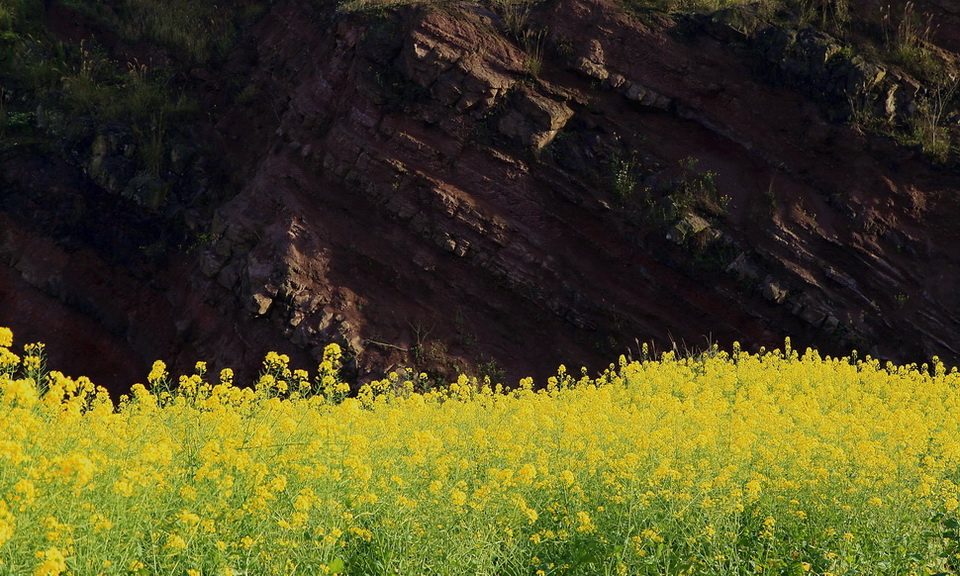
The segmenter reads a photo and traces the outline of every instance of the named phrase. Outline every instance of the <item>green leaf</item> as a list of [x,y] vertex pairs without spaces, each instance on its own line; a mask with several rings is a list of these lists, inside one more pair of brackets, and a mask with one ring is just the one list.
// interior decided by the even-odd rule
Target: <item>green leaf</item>
[[328,566],[330,574],[342,574],[345,570],[345,564],[343,560],[339,557],[331,561]]

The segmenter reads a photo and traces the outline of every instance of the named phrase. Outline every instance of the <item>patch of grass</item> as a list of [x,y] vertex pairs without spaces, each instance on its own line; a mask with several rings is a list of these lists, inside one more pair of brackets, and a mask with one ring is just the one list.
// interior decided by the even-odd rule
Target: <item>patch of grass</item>
[[950,131],[942,123],[945,113],[952,108],[960,79],[952,77],[934,85],[927,96],[919,105],[917,113],[912,119],[913,135],[922,147],[925,154],[935,161],[944,163],[948,160],[952,147],[952,140]]
[[[147,172],[156,175],[161,172],[167,143],[167,126],[185,121],[197,111],[197,105],[176,90],[172,83],[173,69],[150,67],[136,60],[124,63],[116,61],[102,45],[90,38],[73,45],[58,41],[46,32],[42,27],[43,2],[30,0],[0,0],[0,44],[5,44],[3,84],[0,106],[0,135],[36,128],[46,138],[60,147],[86,140],[92,126],[107,123],[128,126],[136,136],[136,151]],[[152,21],[135,8],[125,12],[119,9],[125,5],[108,5],[97,2],[66,3],[124,34],[132,34],[135,27],[149,26]],[[167,4],[151,3],[151,10],[168,13],[167,18],[191,18],[189,13],[178,13]],[[214,3],[198,4],[213,10]],[[235,14],[226,17],[233,22]],[[151,37],[146,33],[138,38]]]
[[800,27],[813,25],[841,36],[845,34],[849,26],[851,19],[849,0],[788,0],[787,5],[792,7],[798,14]]
[[519,40],[525,54],[524,59],[524,68],[532,77],[537,78],[541,73],[544,57],[545,39],[548,31],[544,28],[537,31],[530,29],[526,29]]
[[885,44],[892,57],[918,78],[927,80],[936,76],[942,68],[935,55],[934,45],[931,40],[935,27],[932,14],[919,14],[913,1],[907,1],[899,14],[894,15],[890,4],[881,7],[880,19]]
[[717,182],[719,175],[712,171],[701,172],[696,169],[700,159],[691,156],[681,160],[681,174],[675,183],[675,189],[673,196],[681,212],[697,205],[713,215],[720,216],[727,213],[730,201],[730,197],[719,192]]
[[263,15],[276,1],[226,3],[215,0],[124,0],[114,3],[73,1],[66,3],[87,16],[108,24],[126,39],[135,40],[149,39],[177,51],[195,63],[203,63],[223,57],[238,39],[243,29]]
[[86,116],[109,122],[130,126],[137,140],[137,152],[142,163],[150,174],[159,175],[164,163],[168,122],[183,121],[196,112],[196,104],[183,96],[174,97],[169,87],[168,70],[152,69],[136,60],[126,63],[126,73],[118,72],[119,65],[107,56],[105,51],[94,43],[82,40],[75,69],[61,78],[64,103],[74,116]]
[[519,40],[523,37],[524,33],[527,31],[530,12],[533,6],[537,4],[539,0],[492,0],[492,7],[503,19],[504,27],[510,35]]
[[488,386],[501,385],[505,383],[506,372],[500,365],[495,358],[489,358],[482,354],[477,358],[476,365],[478,379]]
[[629,156],[616,156],[611,159],[608,171],[608,177],[610,188],[618,200],[622,203],[628,202],[633,196],[634,191],[638,184],[639,170],[640,166],[637,160]]
[[56,97],[61,87],[63,73],[68,65],[70,54],[69,48],[58,42],[53,42],[40,32],[29,32],[15,35],[7,39],[8,43],[4,58],[5,70],[4,79],[6,84],[18,92],[17,100],[24,103],[29,100]]

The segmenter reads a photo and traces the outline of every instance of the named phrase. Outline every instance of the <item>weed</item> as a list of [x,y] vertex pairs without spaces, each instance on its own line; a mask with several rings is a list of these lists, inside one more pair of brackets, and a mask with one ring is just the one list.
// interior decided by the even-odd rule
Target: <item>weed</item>
[[544,41],[548,31],[544,28],[537,31],[528,29],[523,32],[521,39],[521,45],[525,53],[524,60],[524,68],[532,77],[536,78],[540,75],[542,68],[544,56]]
[[829,30],[840,35],[844,34],[850,22],[851,14],[848,0],[799,0],[798,8],[800,27],[815,23],[824,29]]
[[414,344],[410,348],[410,352],[414,360],[417,364],[421,364],[425,362],[429,356],[427,346],[430,335],[435,327],[435,323],[427,327],[423,323],[418,321],[417,323],[407,322],[414,336]]
[[472,347],[476,345],[478,340],[476,334],[472,332],[468,329],[467,320],[462,310],[458,308],[453,319],[454,331],[459,336],[460,342],[463,346]]
[[567,36],[561,35],[556,35],[554,43],[555,54],[561,58],[568,59],[574,55],[574,48],[572,39]]
[[137,149],[141,160],[151,175],[158,176],[162,169],[165,156],[164,133],[164,124],[162,112],[151,117],[146,128],[142,128],[138,125],[134,125],[132,129],[138,144]]
[[504,26],[509,34],[518,40],[521,40],[528,27],[528,22],[531,9],[537,0],[493,0],[493,7],[500,14],[503,19]]
[[942,550],[940,554],[941,562],[937,568],[944,570],[933,576],[950,576],[956,574],[960,568],[960,521],[956,516],[957,508],[957,500],[954,496],[945,503],[946,512],[939,510],[931,514],[932,531],[927,534],[937,547]]
[[477,368],[478,378],[489,386],[505,383],[505,371],[494,358],[488,358],[481,354],[477,359],[476,364]]
[[29,130],[35,118],[35,113],[21,111],[10,109],[9,105],[11,100],[11,94],[2,86],[0,86],[0,138],[4,137],[9,133],[23,132]]
[[374,12],[382,13],[392,6],[403,4],[405,0],[340,0],[338,7],[338,11],[343,13]]
[[913,73],[922,78],[929,79],[937,74],[939,67],[935,59],[931,40],[935,27],[932,14],[920,15],[916,12],[916,7],[913,1],[907,1],[904,6],[898,22],[894,26],[891,5],[881,6],[881,25],[885,44],[891,52],[892,56]]
[[637,185],[637,175],[639,167],[638,162],[630,156],[615,156],[611,161],[608,170],[608,177],[611,188],[617,199],[622,203],[626,203],[632,198],[634,190]]
[[933,83],[926,97],[918,108],[918,114],[914,116],[915,129],[925,153],[935,160],[945,162],[949,154],[952,144],[949,131],[941,123],[947,111],[951,109],[960,83],[960,76],[945,76]]
[[717,184],[718,174],[712,171],[701,172],[697,171],[698,159],[693,157],[688,157],[680,161],[681,175],[675,184],[675,191],[673,195],[678,212],[683,212],[697,204],[712,214],[719,216],[725,215],[728,211],[731,198],[727,195],[719,193]]
[[877,124],[877,118],[874,111],[876,107],[877,100],[877,96],[868,90],[864,89],[858,91],[853,94],[848,94],[847,99],[850,112],[849,120],[852,128],[860,134]]
[[[64,45],[59,43],[54,44],[37,35],[27,33],[14,36],[8,39],[10,45],[5,61],[7,77],[14,88],[19,88],[33,99],[43,99],[55,95],[60,91],[63,72],[67,65],[68,56]],[[21,99],[25,96],[21,94]]]

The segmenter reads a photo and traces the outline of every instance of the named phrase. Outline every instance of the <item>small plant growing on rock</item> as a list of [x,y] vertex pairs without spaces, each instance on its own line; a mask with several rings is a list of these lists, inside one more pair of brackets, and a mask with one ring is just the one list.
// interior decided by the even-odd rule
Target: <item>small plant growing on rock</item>
[[847,98],[850,110],[849,121],[852,128],[859,133],[862,133],[881,124],[881,120],[875,111],[877,107],[877,95],[872,92],[873,85],[864,85],[861,89],[852,94],[848,94]]
[[719,216],[727,213],[731,199],[728,195],[722,194],[718,191],[717,182],[718,174],[712,171],[700,173],[696,170],[699,160],[693,157],[688,157],[681,161],[681,175],[677,182],[675,198],[681,205],[689,205],[697,202],[710,213]]
[[626,202],[632,197],[633,192],[637,185],[637,163],[633,158],[617,156],[613,158],[610,164],[609,171],[610,186],[619,201]]
[[946,162],[949,155],[952,144],[949,131],[942,124],[942,119],[951,108],[960,82],[960,77],[943,75],[930,89],[927,97],[918,107],[918,112],[913,118],[915,136],[919,140],[924,152],[933,159],[940,162]]
[[936,73],[939,68],[933,56],[931,38],[936,27],[933,23],[932,14],[918,15],[913,1],[907,1],[904,6],[899,21],[895,26],[890,5],[881,8],[881,25],[886,46],[890,49],[892,55],[913,73],[921,77],[927,78]]
[[799,4],[800,24],[814,24],[823,29],[842,35],[850,23],[850,9],[848,0],[801,0]]
[[521,44],[525,52],[524,67],[529,74],[535,78],[539,77],[542,68],[544,56],[544,41],[546,37],[547,31],[545,28],[535,32],[535,31],[528,29],[524,31],[521,40]]
[[531,8],[535,2],[532,0],[493,0],[493,7],[502,17],[505,28],[514,38],[521,39],[528,27],[529,16]]
[[909,295],[902,293],[898,293],[900,294],[895,295],[895,300],[900,308],[904,308],[909,300]]

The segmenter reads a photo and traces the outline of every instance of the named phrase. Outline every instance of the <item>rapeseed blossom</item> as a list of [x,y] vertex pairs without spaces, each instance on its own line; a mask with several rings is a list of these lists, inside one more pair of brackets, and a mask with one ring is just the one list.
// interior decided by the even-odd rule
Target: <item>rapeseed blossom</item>
[[66,559],[62,551],[55,546],[45,550],[37,551],[35,557],[42,561],[35,569],[33,573],[34,576],[58,576],[67,570]]
[[12,538],[14,534],[16,524],[16,520],[14,515],[4,500],[0,499],[0,546]]
[[449,386],[424,392],[420,376],[400,371],[359,387],[354,398],[338,374],[343,351],[331,344],[314,374],[290,366],[286,355],[270,353],[253,388],[238,387],[229,368],[207,381],[208,365],[198,362],[193,374],[171,377],[162,361],[118,403],[88,380],[46,371],[42,347],[29,347],[22,358],[11,351],[12,333],[0,328],[0,536],[0,574],[341,574],[388,573],[699,574],[936,574],[956,565],[956,542],[945,536],[960,518],[960,421],[960,377],[935,360],[928,367],[882,365],[874,360],[833,359],[789,349],[757,355],[714,351],[701,357],[629,362],[624,358],[597,377],[563,367],[538,390],[530,378],[511,390],[463,375]]

